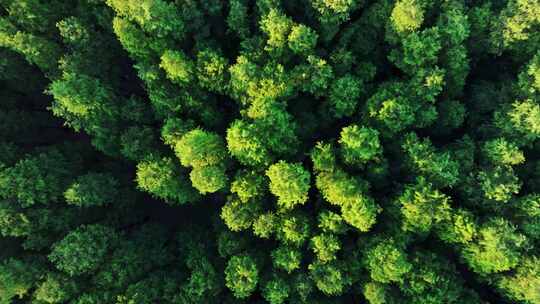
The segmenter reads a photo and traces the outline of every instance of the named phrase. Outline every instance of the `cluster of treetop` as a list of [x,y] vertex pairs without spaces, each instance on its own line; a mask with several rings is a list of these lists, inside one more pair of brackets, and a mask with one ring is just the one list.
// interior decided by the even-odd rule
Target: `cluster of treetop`
[[0,304],[21,303],[44,304],[231,304],[235,303],[306,304],[433,304],[540,303],[540,0],[7,0],[0,0]]

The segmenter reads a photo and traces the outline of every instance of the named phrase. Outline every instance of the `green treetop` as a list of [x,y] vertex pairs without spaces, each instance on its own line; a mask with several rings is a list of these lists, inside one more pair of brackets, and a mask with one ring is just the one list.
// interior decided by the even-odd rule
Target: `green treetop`
[[308,192],[310,188],[310,174],[299,164],[290,164],[283,161],[276,163],[269,167],[266,173],[270,180],[269,188],[272,193],[278,197],[278,206],[285,209],[290,209],[299,204],[304,204],[308,198]]
[[317,43],[318,36],[316,32],[309,27],[302,24],[293,26],[290,33],[288,37],[288,45],[291,50],[295,53],[300,54],[309,54],[313,52],[315,47]]
[[183,166],[190,167],[200,167],[220,164],[225,158],[227,153],[225,149],[223,140],[219,135],[199,129],[194,129],[184,134],[180,140],[175,144],[174,149],[176,154],[179,158]]
[[247,255],[240,255],[234,256],[228,261],[225,271],[225,276],[226,286],[231,289],[231,290],[236,297],[241,299],[249,297],[255,289],[259,280],[259,270],[253,258]]
[[446,220],[450,217],[450,207],[449,198],[438,190],[434,189],[432,185],[428,183],[423,178],[419,178],[416,185],[408,186],[398,200],[402,206],[401,210],[403,217],[403,229],[407,231],[426,232],[430,230],[432,226]]
[[109,174],[97,173],[91,173],[78,177],[76,181],[65,191],[64,196],[68,204],[70,204],[82,207],[99,206],[107,205],[113,203],[118,192],[118,182],[114,177]]
[[269,281],[268,281],[263,289],[263,297],[271,304],[280,304],[284,303],[288,297],[290,292],[290,288],[288,283],[284,279],[279,277],[276,277]]
[[300,268],[301,263],[302,259],[302,254],[300,250],[291,246],[280,246],[272,251],[271,255],[273,264],[275,268],[285,270],[288,274]]
[[386,239],[376,244],[366,252],[365,262],[370,272],[370,275],[373,280],[383,283],[394,282],[399,282],[403,280],[403,276],[412,270],[412,265],[408,260],[407,255],[402,246],[392,239]]
[[178,84],[183,85],[187,85],[192,81],[195,69],[195,64],[184,54],[180,51],[172,50],[168,50],[163,53],[161,58],[161,62],[160,67],[165,70],[168,78],[172,81]]
[[82,226],[66,235],[62,240],[54,244],[52,251],[49,255],[49,260],[60,270],[71,276],[84,274],[96,270],[104,261],[108,253],[116,244],[118,236],[114,230],[106,226],[97,224],[93,225]]
[[405,33],[414,31],[419,29],[423,22],[424,16],[424,11],[421,4],[416,0],[400,0],[402,1],[397,1],[392,11],[391,17],[392,25],[398,33]]
[[342,129],[340,136],[339,142],[341,146],[343,158],[346,163],[351,165],[362,164],[368,161],[376,159],[382,152],[382,148],[379,139],[379,132],[373,129],[365,127],[359,127],[356,125],[352,125]]
[[521,256],[521,252],[527,244],[527,240],[524,235],[520,234],[512,224],[501,218],[493,218],[482,225],[478,231],[477,241],[469,244],[463,248],[463,256],[474,272],[489,274],[510,270],[518,265]]
[[141,161],[137,166],[136,181],[139,188],[155,196],[173,204],[179,203],[180,204],[197,201],[199,197],[197,193],[191,186],[187,177],[187,172],[184,172],[179,165],[170,158],[157,159]]

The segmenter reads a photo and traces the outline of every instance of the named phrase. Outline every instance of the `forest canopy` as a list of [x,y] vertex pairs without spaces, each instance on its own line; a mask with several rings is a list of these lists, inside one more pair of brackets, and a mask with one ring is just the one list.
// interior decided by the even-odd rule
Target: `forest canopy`
[[540,6],[539,0],[125,0],[0,0],[0,304],[21,303],[46,304],[200,304],[264,303],[319,304],[437,304],[540,304]]

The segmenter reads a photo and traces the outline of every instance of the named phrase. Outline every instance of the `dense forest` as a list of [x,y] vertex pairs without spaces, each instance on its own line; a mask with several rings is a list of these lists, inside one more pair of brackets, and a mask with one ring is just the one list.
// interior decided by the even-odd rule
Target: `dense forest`
[[0,304],[20,303],[127,304],[230,304],[234,303],[307,304],[540,304],[540,0],[0,0]]

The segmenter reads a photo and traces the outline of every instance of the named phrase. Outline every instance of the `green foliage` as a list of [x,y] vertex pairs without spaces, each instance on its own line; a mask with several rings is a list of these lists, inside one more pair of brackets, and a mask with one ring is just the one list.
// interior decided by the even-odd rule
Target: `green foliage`
[[45,280],[41,283],[37,289],[34,294],[36,300],[46,303],[63,303],[67,301],[73,297],[77,292],[77,286],[75,282],[69,280],[69,278],[61,275],[53,274],[48,274]]
[[16,303],[133,304],[137,303],[206,304],[253,303],[289,304],[357,303],[384,304],[412,303],[425,304],[539,303],[540,170],[540,6],[537,0],[460,1],[388,0],[372,1],[348,0],[75,0],[0,0],[0,293],[0,304]]
[[530,1],[517,0],[515,1],[509,1],[503,10],[500,15],[500,23],[503,42],[505,46],[521,41],[529,39],[531,35],[531,30],[540,23],[539,15],[540,9],[540,5],[534,1]]
[[438,114],[438,123],[450,129],[458,128],[463,125],[466,117],[466,109],[464,105],[458,101],[452,100],[450,101],[445,101],[438,104],[437,112]]
[[310,0],[313,7],[317,10],[320,15],[321,23],[329,22],[344,21],[348,19],[350,13],[355,7],[358,1],[352,0]]
[[317,288],[323,293],[327,295],[338,295],[342,293],[346,283],[345,280],[344,275],[340,268],[334,263],[328,263],[316,262],[309,265],[310,275],[314,282]]
[[540,294],[538,291],[538,287],[540,284],[540,264],[538,258],[533,256],[534,257],[526,257],[513,274],[502,277],[497,285],[509,298],[518,301],[522,301],[526,303],[535,303],[540,301]]
[[168,78],[172,81],[179,84],[185,85],[192,81],[193,77],[194,77],[195,67],[194,63],[184,54],[180,51],[166,50],[161,57],[161,62],[160,66],[166,73]]
[[505,112],[495,112],[495,121],[496,125],[507,133],[519,137],[520,142],[524,142],[526,143],[536,140],[540,135],[540,106],[536,103],[529,99],[522,101],[515,101],[511,106],[509,110]]
[[395,133],[403,130],[413,124],[415,119],[414,114],[414,108],[410,101],[398,92],[405,90],[404,89],[401,83],[388,83],[383,85],[368,99],[365,111],[367,116],[377,124],[380,125],[383,130],[390,133]]
[[337,79],[331,84],[330,91],[329,100],[332,112],[336,118],[348,117],[353,115],[356,109],[359,97],[362,92],[362,83],[356,78],[350,75],[345,76]]
[[321,192],[326,201],[334,205],[341,206],[345,204],[350,198],[356,198],[360,200],[366,185],[351,177],[345,172],[341,170],[335,170],[337,171],[323,172],[317,175],[316,186]]
[[190,167],[200,167],[220,164],[226,158],[226,152],[222,138],[218,135],[199,129],[194,129],[184,134],[174,147],[175,152],[183,166]]
[[142,162],[137,165],[137,170],[136,179],[137,185],[140,189],[148,192],[154,196],[165,200],[173,204],[183,204],[196,201],[199,199],[197,192],[192,188],[187,178],[187,173],[183,172],[178,164],[177,164],[170,158],[163,158],[161,159],[147,160]]
[[154,130],[150,128],[144,127],[143,128],[137,127],[131,127],[123,133],[120,139],[121,148],[120,152],[121,152],[123,156],[130,160],[139,161],[143,160],[148,157],[154,153],[154,147],[158,146],[158,140]]
[[115,17],[113,20],[113,29],[123,47],[129,52],[130,56],[137,58],[145,58],[153,55],[154,51],[161,50],[164,46],[160,40],[149,41],[143,31],[131,22],[123,18]]
[[363,195],[354,195],[349,202],[347,201],[341,206],[342,216],[345,222],[361,231],[368,231],[375,224],[377,215],[381,210],[376,204],[373,199],[367,196]]
[[52,250],[48,257],[51,262],[60,270],[71,276],[83,274],[97,269],[104,260],[110,249],[114,246],[117,241],[118,236],[114,230],[103,225],[95,224],[80,227],[66,235],[63,239],[53,245]]
[[175,152],[183,166],[190,167],[194,167],[190,174],[190,179],[193,186],[202,194],[213,193],[222,189],[227,185],[228,178],[225,172],[225,162],[227,159],[223,140],[219,135],[204,131],[200,129],[194,129],[184,134],[174,146]]
[[511,199],[513,194],[517,194],[521,188],[521,184],[519,180],[515,175],[511,167],[496,166],[495,168],[485,171],[480,171],[478,174],[478,179],[480,183],[481,189],[485,198],[499,202],[507,202]]
[[327,232],[339,234],[345,233],[347,230],[347,228],[342,217],[338,214],[328,210],[324,210],[318,214],[318,226],[322,231]]
[[302,256],[301,252],[296,248],[288,246],[281,246],[272,251],[271,255],[273,264],[275,268],[284,270],[288,273],[290,273],[297,269],[299,269],[301,264]]
[[272,9],[261,19],[260,24],[261,30],[268,36],[267,45],[267,50],[279,49],[283,49],[287,43],[287,39],[293,23],[287,16],[275,9]]
[[193,121],[186,121],[175,117],[171,117],[166,119],[164,124],[161,130],[161,137],[163,142],[168,145],[174,148],[174,144],[182,138],[182,136],[193,128]]
[[299,163],[291,164],[284,162],[286,161],[281,161],[270,166],[266,172],[266,174],[270,180],[269,188],[272,193],[278,197],[278,207],[285,209],[291,209],[298,204],[303,204],[307,201],[308,197],[307,195],[310,188],[310,182],[311,178],[309,172],[304,169]]
[[81,207],[103,206],[114,203],[114,201],[118,192],[118,182],[112,175],[101,173],[90,173],[83,176],[78,177],[76,181],[65,191],[64,196],[67,203],[73,205]]
[[347,175],[344,171],[339,170],[334,172],[325,172],[318,174],[316,182],[317,188],[321,191],[324,198],[330,203],[334,205],[340,206],[343,220],[348,224],[362,231],[368,231],[376,221],[376,216],[381,210],[374,200],[365,193],[365,188],[366,184]]
[[255,289],[259,280],[259,270],[253,258],[247,255],[237,255],[239,256],[234,256],[229,260],[225,269],[225,277],[226,285],[233,293],[236,297],[241,299],[249,297]]
[[293,71],[301,86],[301,90],[317,96],[323,95],[323,92],[328,88],[333,77],[334,76],[332,68],[326,60],[310,54],[307,58],[307,64],[297,66]]
[[200,86],[204,88],[215,92],[222,93],[224,92],[226,88],[228,63],[227,59],[220,54],[210,49],[206,49],[197,54],[196,73]]
[[474,237],[476,233],[477,227],[475,221],[474,216],[471,212],[462,209],[458,209],[450,215],[450,218],[440,223],[438,227],[439,228],[438,235],[441,240],[451,243],[460,243],[464,244],[470,242]]
[[335,168],[336,164],[335,153],[332,145],[323,143],[324,142],[318,142],[314,149],[313,149],[311,153],[311,157],[313,164],[314,169],[318,171],[331,171]]
[[414,31],[420,28],[423,22],[424,17],[424,13],[423,9],[421,5],[418,1],[414,0],[401,0],[396,3],[392,11],[391,17],[392,25],[398,33],[405,33]]
[[262,293],[264,298],[271,304],[280,304],[285,302],[289,295],[290,291],[289,285],[287,283],[284,279],[277,277],[269,281],[268,281],[263,289]]
[[530,61],[521,71],[518,76],[518,83],[517,83],[520,92],[520,96],[532,98],[538,97],[540,93],[540,53],[537,53]]
[[240,253],[244,249],[246,245],[245,239],[241,238],[238,234],[230,231],[222,231],[218,237],[217,243],[219,255],[222,257],[229,257],[236,254]]
[[335,235],[329,234],[321,234],[314,236],[311,240],[311,247],[318,260],[319,261],[324,263],[329,262],[336,259],[336,253],[341,247],[339,240]]
[[512,205],[516,213],[515,215],[518,220],[520,228],[521,228],[526,236],[534,239],[538,239],[538,232],[540,228],[540,225],[538,221],[540,217],[540,198],[537,194],[530,195],[524,196],[514,201]]
[[267,214],[262,214],[254,220],[253,225],[253,233],[257,236],[261,238],[269,238],[276,229],[277,221],[277,216],[271,213],[265,213]]
[[227,16],[227,22],[228,28],[242,38],[247,37],[249,33],[248,14],[248,8],[245,1],[239,0],[231,0],[230,5],[229,12]]
[[223,167],[219,166],[210,165],[210,166],[197,167],[192,170],[190,174],[190,179],[194,188],[198,190],[201,194],[212,193],[224,188],[227,184],[227,176]]
[[271,156],[260,136],[260,132],[256,125],[250,124],[242,120],[237,120],[232,123],[227,131],[227,146],[229,151],[237,160],[243,164],[252,166],[261,165],[266,165],[271,160]]
[[420,140],[415,133],[409,133],[406,137],[402,147],[410,159],[412,168],[420,174],[428,178],[434,183],[439,186],[451,186],[457,183],[459,175],[459,164],[453,159],[449,153],[445,152],[437,152],[428,139]]
[[423,232],[428,232],[432,226],[440,223],[446,220],[450,217],[450,212],[451,208],[449,202],[449,198],[438,190],[434,189],[432,185],[426,182],[424,178],[419,178],[416,185],[408,186],[403,193],[398,199],[402,206],[401,210],[403,217],[403,225],[402,229],[406,231]]
[[493,163],[499,165],[517,165],[523,163],[525,160],[523,153],[516,145],[512,143],[507,141],[503,138],[499,138],[485,143],[484,148],[484,152],[489,160]]
[[175,38],[181,37],[184,29],[184,23],[176,7],[172,4],[162,0],[142,0],[144,1],[130,0],[126,1],[120,0],[107,0],[106,3],[117,12],[118,15],[126,17],[136,22],[146,31],[160,37],[170,35]]
[[4,259],[0,265],[0,303],[9,303],[13,300],[17,299],[21,299],[30,292],[31,289],[37,281],[41,271],[39,267],[33,262],[15,259]]
[[69,168],[74,166],[66,157],[56,150],[52,150],[21,159],[12,167],[4,168],[0,168],[0,197],[4,199],[12,199],[17,200],[22,207],[28,207],[37,204],[48,204],[59,200],[62,196],[62,192],[65,187],[70,176]]
[[[226,226],[232,231],[238,231],[245,230],[251,227],[253,223],[255,218],[261,213],[261,206],[259,201],[255,200],[244,202],[238,199],[233,197],[229,197],[229,201],[222,207],[220,215]],[[260,232],[262,236],[269,234],[265,231],[265,227],[258,226],[262,231]],[[263,225],[266,223],[259,223],[259,225]]]
[[245,55],[241,55],[236,58],[236,63],[229,67],[229,71],[231,76],[230,82],[230,86],[232,91],[238,94],[247,91],[250,85],[254,85],[257,80],[256,75],[258,71],[259,67],[254,63]]
[[[466,299],[460,299],[460,294],[465,293],[463,284],[461,280],[457,275],[457,272],[453,264],[438,259],[436,254],[429,252],[423,252],[417,251],[413,259],[413,268],[400,288],[410,301],[417,303],[459,303]],[[471,298],[465,300],[473,302]]]
[[311,229],[310,225],[309,220],[305,215],[300,213],[294,214],[290,214],[284,213],[280,219],[277,225],[276,238],[280,241],[286,244],[295,246],[299,247],[305,243],[309,237]]
[[88,44],[90,41],[90,34],[88,30],[82,22],[78,19],[74,17],[69,17],[60,21],[56,25],[62,37],[68,44],[77,45],[77,46],[82,45]]
[[317,33],[310,28],[302,24],[298,25],[294,25],[288,37],[288,45],[290,49],[294,52],[298,54],[308,54],[312,52],[316,46],[318,37]]
[[415,69],[433,65],[437,62],[438,56],[442,48],[441,37],[440,33],[437,27],[433,27],[419,32],[413,32],[405,37],[402,42],[402,52],[392,52],[390,59],[394,61],[398,67],[406,71],[412,71]]
[[60,46],[55,42],[38,35],[22,31],[18,31],[15,26],[5,19],[0,19],[0,46],[10,49],[24,56],[24,57],[30,64],[34,64],[47,73],[52,73],[56,72],[56,63],[59,58],[61,53]]
[[528,242],[524,235],[520,234],[512,224],[501,218],[495,218],[483,224],[479,229],[476,242],[471,243],[463,248],[463,256],[472,269],[476,272],[489,274],[509,270],[517,266],[521,256],[521,252]]
[[238,173],[234,181],[231,184],[231,192],[235,193],[239,198],[243,202],[248,202],[250,199],[255,198],[262,196],[265,190],[265,179],[261,176],[255,171],[247,171]]
[[352,165],[360,165],[365,163],[368,161],[376,159],[382,152],[382,148],[378,137],[379,133],[373,129],[365,127],[359,127],[356,125],[352,125],[342,129],[340,136],[339,142],[341,146],[343,158],[346,163]]
[[90,120],[97,115],[105,115],[109,114],[116,109],[112,105],[114,97],[109,89],[100,82],[100,80],[87,75],[81,74],[65,73],[62,78],[52,83],[50,87],[50,92],[54,97],[56,102],[53,107],[53,113],[59,116],[63,116],[72,117],[72,121],[67,121],[77,128],[84,126],[85,121]]
[[412,270],[413,266],[408,260],[407,255],[402,247],[392,239],[387,239],[379,242],[369,249],[366,253],[365,262],[370,272],[371,278],[375,281],[383,283],[394,282],[401,282],[406,274]]
[[384,284],[379,283],[375,282],[369,282],[364,285],[363,292],[364,297],[365,297],[370,304],[381,304],[392,303],[392,302],[388,300],[387,291]]

